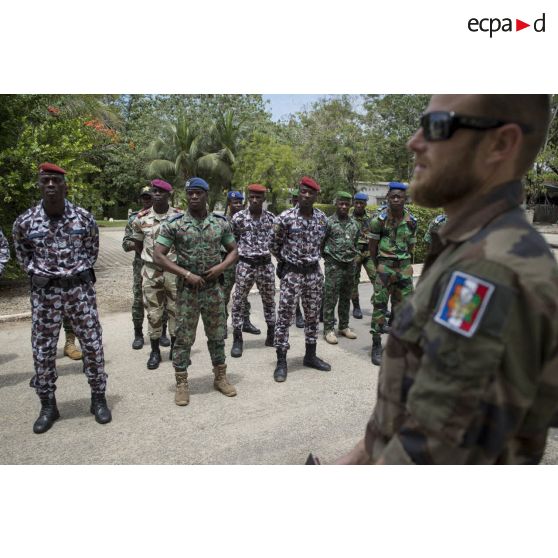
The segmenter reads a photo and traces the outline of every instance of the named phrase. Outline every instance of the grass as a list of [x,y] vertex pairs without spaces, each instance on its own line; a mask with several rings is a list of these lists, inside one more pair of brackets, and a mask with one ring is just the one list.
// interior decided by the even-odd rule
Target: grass
[[115,220],[111,222],[112,221],[102,220],[98,220],[96,221],[99,227],[123,227],[127,224],[127,220]]

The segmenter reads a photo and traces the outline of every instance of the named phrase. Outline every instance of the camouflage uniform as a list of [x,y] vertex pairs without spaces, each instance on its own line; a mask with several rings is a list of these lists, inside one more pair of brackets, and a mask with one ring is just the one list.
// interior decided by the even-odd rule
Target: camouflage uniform
[[[172,273],[165,272],[153,263],[153,250],[160,228],[167,218],[180,213],[178,209],[170,207],[165,214],[157,214],[153,208],[140,211],[137,216],[132,222],[132,239],[144,242],[141,257],[143,264],[142,271],[143,293],[143,303],[147,311],[148,322],[149,326],[148,332],[151,340],[156,340],[160,338],[162,333],[163,315],[166,307],[169,320],[169,331],[172,337],[175,333],[176,297],[177,297],[176,278]],[[172,262],[176,260],[176,254],[173,249],[168,255]]]
[[327,219],[327,227],[323,251],[325,272],[324,295],[324,332],[334,330],[334,308],[338,304],[339,330],[343,330],[349,327],[349,316],[351,293],[353,285],[355,260],[358,254],[357,247],[360,230],[359,222],[350,217],[345,220],[340,220],[336,214]]
[[269,245],[273,231],[273,225],[275,217],[271,212],[263,210],[260,219],[253,219],[248,208],[235,214],[231,220],[232,231],[238,244],[239,260],[236,266],[236,286],[233,298],[232,313],[232,322],[233,328],[238,329],[242,328],[246,311],[247,298],[251,288],[256,283],[262,299],[265,320],[268,326],[275,324],[275,270],[269,250]]
[[395,228],[389,209],[385,209],[376,217],[371,220],[370,239],[378,240],[377,263],[377,271],[374,286],[373,310],[371,326],[371,333],[376,336],[381,334],[390,297],[391,297],[392,314],[398,304],[413,292],[412,250],[416,242],[417,220],[409,211],[404,211],[403,218]]
[[305,219],[300,213],[299,206],[283,212],[275,218],[272,238],[269,251],[281,262],[283,268],[280,286],[280,298],[275,331],[274,347],[285,351],[288,350],[289,328],[294,316],[296,301],[300,296],[305,318],[305,336],[307,344],[316,344],[323,285],[323,275],[319,267],[320,251],[326,233],[327,217],[323,212],[314,207],[311,219]]
[[[139,328],[143,327],[144,313],[144,309],[142,295],[142,271],[143,263],[140,255],[136,251],[133,262],[133,293],[132,316],[134,327]],[[139,211],[131,213],[125,228],[125,232],[122,244],[122,247],[125,252],[135,251],[135,242],[133,238],[133,231],[132,224],[139,213]]]
[[[357,221],[360,226],[360,234],[358,240],[358,253],[355,262],[354,284],[351,295],[351,300],[358,300],[359,295],[358,290],[361,273],[361,269],[363,266],[373,286],[374,284],[376,271],[374,262],[370,256],[369,249],[369,234],[371,221],[375,214],[367,210],[362,216],[356,216],[352,208],[350,215]],[[373,297],[371,295],[371,305]]]
[[[190,359],[190,352],[195,339],[197,326],[200,315],[203,321],[211,360],[214,365],[225,363],[224,340],[225,319],[223,293],[219,281],[207,282],[205,288],[193,289],[181,276],[177,278],[177,321],[173,359],[174,368],[178,372],[186,372]],[[205,272],[222,261],[221,247],[235,241],[228,221],[217,214],[210,214],[203,220],[198,220],[188,213],[173,216],[161,226],[157,242],[167,247],[176,249],[176,263],[194,274],[203,276]]]
[[0,230],[0,277],[3,272],[6,265],[10,258],[10,253],[9,246],[8,242],[1,229]]
[[105,394],[107,376],[104,369],[104,355],[102,341],[102,329],[99,321],[96,303],[96,295],[91,272],[98,256],[99,244],[98,229],[94,219],[90,213],[66,200],[64,213],[60,219],[49,218],[45,212],[42,203],[28,210],[17,218],[13,227],[13,234],[16,257],[23,268],[32,278],[31,293],[32,319],[32,344],[35,372],[30,384],[41,398],[54,399],[57,377],[55,360],[58,339],[63,318],[68,321],[80,342],[83,353],[84,370],[93,394]]
[[424,236],[424,242],[430,246],[432,242],[432,232],[438,232],[439,228],[448,220],[445,214],[440,214],[433,219],[429,224],[427,231]]
[[387,344],[379,377],[377,404],[366,429],[366,449],[374,462],[430,464],[536,464],[542,459],[549,427],[558,417],[558,266],[544,239],[528,224],[520,207],[523,191],[521,182],[510,182],[477,199],[433,237],[433,244],[415,293],[400,308]]

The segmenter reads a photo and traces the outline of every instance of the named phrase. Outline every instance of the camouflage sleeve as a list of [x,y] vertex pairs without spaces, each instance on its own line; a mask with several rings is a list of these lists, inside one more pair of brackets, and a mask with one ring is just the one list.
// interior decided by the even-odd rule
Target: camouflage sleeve
[[135,251],[135,242],[132,237],[133,231],[132,227],[132,223],[135,218],[135,215],[129,219],[126,225],[124,237],[122,243],[122,247],[125,252]]
[[29,267],[33,257],[33,249],[28,242],[25,227],[25,223],[21,223],[19,217],[14,223],[12,232],[13,236],[15,253],[17,261],[26,273],[29,273]]
[[93,268],[97,260],[99,251],[99,233],[97,224],[93,216],[89,216],[87,227],[88,234],[84,238],[83,247],[85,252],[85,258],[87,261],[90,268]]
[[132,233],[131,237],[133,240],[137,240],[141,242],[145,241],[144,240],[144,234],[142,229],[140,225],[140,221],[139,217],[136,217],[133,221],[131,227],[132,225]]
[[176,236],[176,229],[173,222],[164,221],[161,225],[158,236],[157,235],[156,243],[161,244],[169,248],[174,244]]
[[241,233],[239,219],[235,217],[240,214],[237,213],[232,219],[231,221],[231,225],[232,233],[234,236],[236,242],[238,243],[240,239]]
[[0,275],[2,274],[6,265],[10,258],[9,244],[1,229],[0,230]]
[[371,219],[370,226],[369,239],[376,240],[380,240],[381,238],[382,226],[380,220],[376,217]]
[[271,254],[280,260],[281,251],[286,235],[286,227],[282,220],[280,215],[275,218],[273,226],[273,230],[269,247]]
[[431,234],[433,227],[434,223],[432,220],[429,224],[426,232],[423,239],[425,243],[427,243],[429,246],[432,242],[432,239]]
[[408,243],[410,250],[412,250],[417,240],[417,233],[418,225],[416,221],[415,220],[415,225],[413,229],[412,228],[412,233],[409,238]]
[[235,242],[235,238],[232,232],[230,223],[226,222],[223,227],[221,237],[221,242],[222,246],[226,246],[234,242]]
[[[553,288],[549,283],[522,287],[516,274],[487,261],[470,264],[471,272],[492,284],[494,288],[483,314],[470,314],[464,305],[460,320],[479,320],[471,337],[458,332],[454,312],[444,321],[443,309],[466,302],[458,290],[452,291],[451,280],[446,280],[436,310],[436,315],[427,322],[422,332],[410,328],[400,337],[391,335],[385,351],[406,356],[397,345],[409,341],[421,341],[424,350],[415,378],[405,378],[401,389],[408,390],[407,404],[408,416],[384,449],[380,460],[388,464],[404,463],[439,464],[495,463],[512,439],[520,435],[518,429],[531,425],[548,424],[557,410],[558,384],[555,367],[558,361],[558,328],[554,316],[558,310],[558,277]],[[542,403],[534,408],[535,397]],[[372,416],[376,422],[386,418]]]

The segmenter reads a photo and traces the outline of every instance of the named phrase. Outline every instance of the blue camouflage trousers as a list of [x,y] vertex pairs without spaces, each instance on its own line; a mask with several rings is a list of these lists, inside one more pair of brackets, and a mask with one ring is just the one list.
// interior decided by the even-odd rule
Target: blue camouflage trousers
[[31,339],[35,372],[35,376],[31,379],[30,384],[41,398],[52,398],[56,389],[57,374],[56,369],[56,356],[58,340],[63,318],[67,320],[80,342],[83,355],[83,368],[92,392],[102,394],[106,389],[107,376],[104,366],[104,354],[102,340],[102,330],[99,320],[96,302],[96,293],[93,283],[84,283],[68,289],[53,287],[42,288],[32,287],[31,292],[32,320],[32,334]]

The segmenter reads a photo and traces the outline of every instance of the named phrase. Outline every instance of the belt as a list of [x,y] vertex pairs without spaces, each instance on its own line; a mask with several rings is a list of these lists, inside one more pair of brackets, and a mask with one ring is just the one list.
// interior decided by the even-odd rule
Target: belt
[[354,266],[354,260],[352,260],[348,262],[343,262],[336,260],[330,256],[325,256],[325,261],[331,264],[341,268],[347,269]]
[[95,274],[93,269],[90,269],[69,277],[47,277],[36,275],[32,275],[30,279],[32,287],[43,288],[48,288],[53,287],[67,289],[73,288],[81,284],[91,283],[95,283],[96,279]]
[[252,258],[243,256],[239,256],[239,260],[249,265],[259,267],[270,264],[271,262],[271,255],[266,255],[264,256],[256,257]]
[[224,276],[220,275],[216,280],[209,281],[205,280],[205,287],[195,287],[191,285],[182,277],[177,277],[176,284],[178,290],[185,288],[198,291],[213,287],[218,284],[223,285],[224,283]]
[[295,265],[288,262],[284,262],[284,273],[292,272],[301,274],[306,275],[319,271],[319,266],[317,262],[312,264],[300,265]]
[[399,260],[390,258],[378,258],[378,263],[381,264],[387,265],[389,267],[396,268],[400,268],[411,264],[411,260],[410,258],[404,259]]

